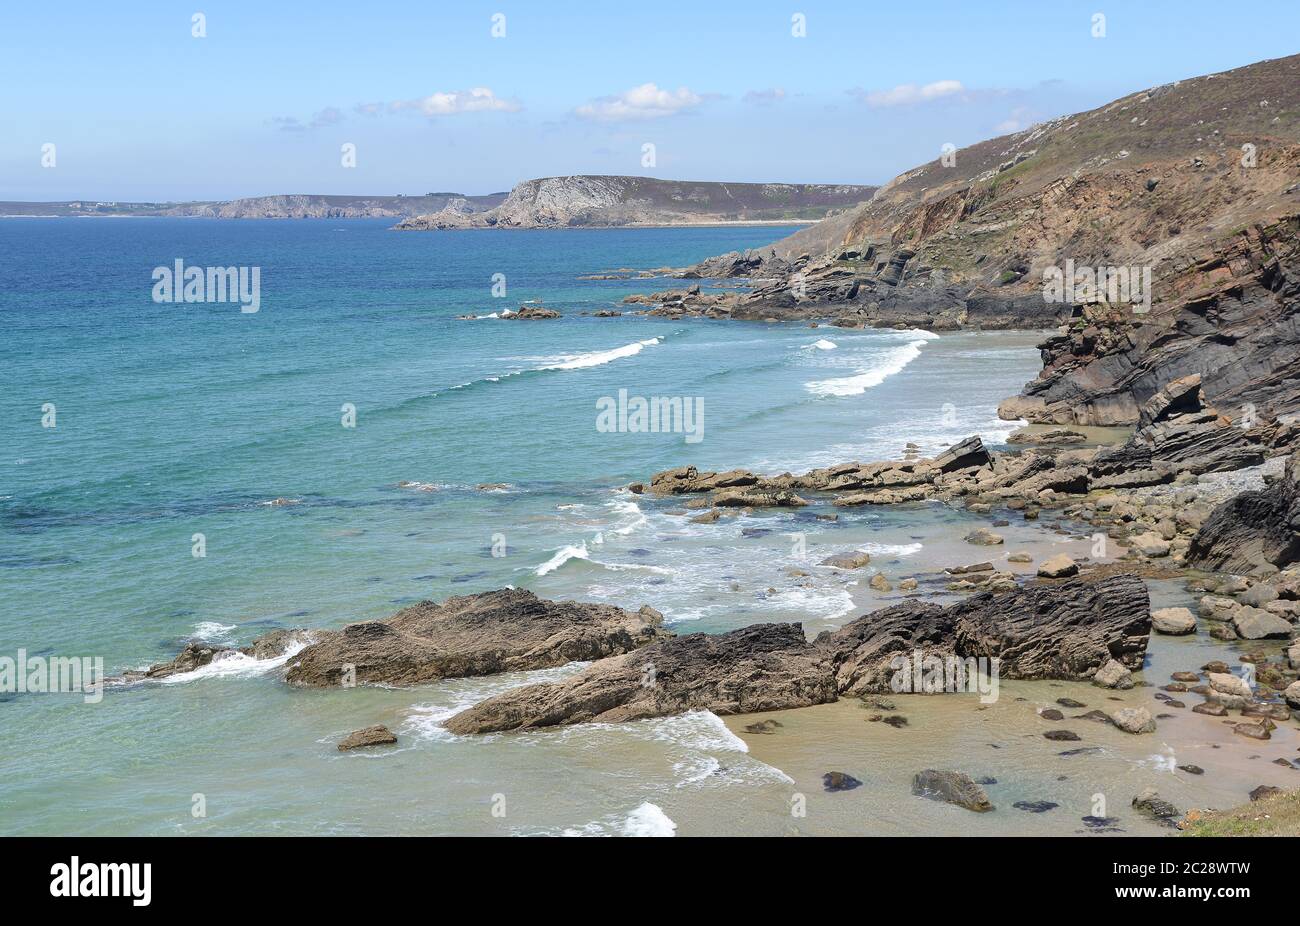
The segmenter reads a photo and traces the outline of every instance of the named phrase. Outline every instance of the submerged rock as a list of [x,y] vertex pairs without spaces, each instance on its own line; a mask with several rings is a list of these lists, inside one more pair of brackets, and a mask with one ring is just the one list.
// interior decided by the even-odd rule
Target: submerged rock
[[954,804],[976,812],[987,812],[995,809],[983,788],[968,775],[959,771],[926,769],[915,775],[912,788],[914,794]]
[[338,751],[346,751],[354,749],[393,744],[397,742],[396,736],[384,725],[375,725],[351,732],[337,744]]
[[823,787],[826,792],[837,792],[851,790],[861,786],[862,782],[854,777],[845,773],[837,771],[833,771],[823,774]]

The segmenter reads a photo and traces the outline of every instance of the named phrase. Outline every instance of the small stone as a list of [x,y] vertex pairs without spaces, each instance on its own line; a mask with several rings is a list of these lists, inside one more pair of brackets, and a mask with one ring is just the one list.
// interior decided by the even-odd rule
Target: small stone
[[823,774],[823,782],[824,790],[828,792],[836,792],[852,790],[862,785],[861,781],[848,774],[837,771],[831,771]]
[[1063,707],[1074,709],[1086,708],[1086,704],[1071,698],[1064,697],[1056,700],[1057,704]]
[[1193,764],[1186,764],[1177,766],[1178,769],[1193,775],[1200,775],[1204,774],[1204,769]]
[[975,545],[999,545],[1004,543],[1004,538],[1000,535],[986,528],[979,528],[966,535],[965,541]]
[[1251,802],[1258,801],[1276,794],[1282,793],[1282,789],[1268,785],[1261,785],[1252,790],[1249,794]]
[[1080,741],[1082,738],[1071,730],[1053,730],[1042,733],[1045,738],[1052,741],[1065,741],[1069,742],[1076,741]]
[[1061,711],[1050,708],[1039,710],[1039,716],[1048,721],[1059,721],[1064,719],[1064,715]]

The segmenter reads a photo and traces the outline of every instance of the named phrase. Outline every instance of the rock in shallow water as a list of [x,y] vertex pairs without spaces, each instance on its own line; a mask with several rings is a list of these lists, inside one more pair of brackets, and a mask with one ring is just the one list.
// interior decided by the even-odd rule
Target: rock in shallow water
[[976,812],[987,812],[995,809],[984,790],[968,775],[959,771],[927,769],[915,775],[912,789],[914,794],[937,800],[946,801]]
[[1182,607],[1172,607],[1157,610],[1152,612],[1152,629],[1159,633],[1169,635],[1185,635],[1194,633],[1196,629],[1196,619],[1189,609]]
[[337,744],[338,751],[347,751],[353,749],[395,744],[397,740],[396,736],[384,725],[375,725],[351,732]]
[[836,792],[852,790],[862,785],[861,781],[848,774],[837,771],[833,771],[823,774],[823,787],[826,792]]

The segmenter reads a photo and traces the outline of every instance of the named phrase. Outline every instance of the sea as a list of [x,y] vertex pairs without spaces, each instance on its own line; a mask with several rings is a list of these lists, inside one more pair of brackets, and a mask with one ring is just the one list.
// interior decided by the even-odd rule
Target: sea
[[[388,615],[414,602],[516,586],[549,598],[656,607],[674,632],[719,632],[761,621],[800,621],[810,637],[893,599],[866,588],[876,569],[895,580],[973,557],[959,538],[978,518],[936,503],[869,509],[770,511],[697,524],[679,501],[634,494],[627,486],[673,466],[794,473],[842,462],[900,458],[908,442],[930,455],[973,433],[998,447],[1017,425],[997,418],[996,405],[1037,374],[1041,332],[934,332],[649,317],[623,297],[686,285],[664,272],[733,249],[764,247],[795,229],[768,226],[393,232],[390,220],[8,219],[0,232],[0,656],[100,658],[109,675],[169,659],[191,639],[238,647],[277,627],[331,628]],[[1115,741],[1075,762],[1091,774],[1066,786],[1049,773],[1056,751],[1037,760],[986,743],[1021,739],[1024,705],[1050,701],[1042,687],[987,712],[972,700],[927,701],[908,730],[868,722],[857,703],[783,713],[781,734],[747,735],[746,720],[701,712],[634,723],[460,739],[441,726],[451,714],[510,686],[573,675],[582,665],[413,688],[291,691],[277,677],[283,661],[235,657],[160,683],[108,688],[94,704],[77,694],[0,691],[0,834],[744,835],[1075,831],[1103,780],[1127,780],[1167,765],[1154,745]],[[985,769],[1022,791],[1076,801],[1068,813],[1005,812],[993,826],[964,810],[911,798],[907,785],[920,758]],[[175,265],[257,269],[257,311],[237,301],[164,301],[157,284]],[[340,754],[335,744],[348,731],[377,722],[398,734],[396,747]],[[1069,549],[1070,532],[1017,523],[1009,543]],[[638,405],[690,410],[650,430],[607,410]],[[817,564],[829,554],[868,550],[873,568],[850,575]],[[824,794],[819,775],[837,769],[865,782],[855,792]],[[558,319],[510,319],[523,305],[557,310]]]

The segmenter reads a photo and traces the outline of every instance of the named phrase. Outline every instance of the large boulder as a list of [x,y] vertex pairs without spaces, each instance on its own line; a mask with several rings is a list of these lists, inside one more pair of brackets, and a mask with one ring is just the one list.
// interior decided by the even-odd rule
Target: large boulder
[[934,465],[942,473],[988,465],[993,461],[979,436],[971,436],[944,451],[932,460]]
[[445,727],[455,735],[535,728],[587,722],[623,722],[699,709],[723,715],[802,707],[836,700],[835,681],[824,654],[808,643],[800,624],[760,624],[721,634],[696,633],[661,641],[623,656],[603,660],[565,681],[514,688],[477,704],[449,719]]
[[1235,612],[1232,620],[1233,626],[1240,637],[1247,640],[1270,639],[1290,639],[1293,628],[1288,621],[1277,615],[1263,609],[1247,606],[1243,606]]
[[1197,626],[1196,619],[1190,610],[1184,607],[1172,607],[1157,610],[1152,612],[1152,624],[1153,630],[1159,633],[1169,635],[1185,635],[1194,633]]
[[542,599],[523,589],[505,589],[476,595],[453,597],[440,604],[425,600],[386,619],[351,624],[337,631],[317,631],[315,641],[289,660],[285,680],[300,687],[335,687],[344,684],[420,685],[441,679],[556,667],[573,661],[598,659],[625,653],[672,635],[662,627],[662,615],[647,606],[636,613],[612,606]]

